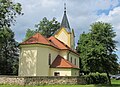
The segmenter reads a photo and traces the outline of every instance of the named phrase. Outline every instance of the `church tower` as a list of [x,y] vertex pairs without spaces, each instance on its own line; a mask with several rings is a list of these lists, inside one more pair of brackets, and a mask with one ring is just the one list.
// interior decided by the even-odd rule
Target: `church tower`
[[66,12],[66,2],[64,5],[64,13],[63,17],[60,28],[55,34],[54,36],[58,39],[64,43],[72,49],[74,50],[75,46],[75,42],[74,37],[75,39],[74,31],[75,30],[71,29],[69,23]]

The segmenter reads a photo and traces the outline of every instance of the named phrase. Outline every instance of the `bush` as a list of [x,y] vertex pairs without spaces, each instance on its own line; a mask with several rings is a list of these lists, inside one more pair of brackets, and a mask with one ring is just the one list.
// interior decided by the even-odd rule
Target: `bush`
[[88,84],[107,84],[108,82],[107,75],[102,73],[103,74],[97,73],[89,73],[91,74],[82,76],[84,79],[87,85]]

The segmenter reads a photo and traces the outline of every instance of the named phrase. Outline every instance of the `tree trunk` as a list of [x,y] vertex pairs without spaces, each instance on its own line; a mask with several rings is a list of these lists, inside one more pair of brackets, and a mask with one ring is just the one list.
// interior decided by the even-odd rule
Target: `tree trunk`
[[106,71],[107,77],[108,77],[108,81],[109,85],[111,85],[111,81],[108,71]]

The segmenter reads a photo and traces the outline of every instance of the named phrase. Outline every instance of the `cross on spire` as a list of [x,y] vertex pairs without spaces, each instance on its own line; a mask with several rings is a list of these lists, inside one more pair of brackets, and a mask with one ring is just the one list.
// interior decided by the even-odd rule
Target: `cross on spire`
[[64,3],[64,14],[66,14],[66,3]]
[[67,28],[65,29],[69,32],[71,32],[71,31],[68,19],[67,20],[66,8],[66,3],[64,3],[64,13],[63,18],[61,23],[61,27]]

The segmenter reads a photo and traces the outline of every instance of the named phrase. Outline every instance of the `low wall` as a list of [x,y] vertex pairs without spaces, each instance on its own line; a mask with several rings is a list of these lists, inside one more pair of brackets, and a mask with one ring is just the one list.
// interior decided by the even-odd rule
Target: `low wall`
[[4,84],[17,85],[25,85],[25,81],[24,77],[11,76],[0,76],[0,84]]
[[63,77],[48,77],[44,76],[46,77],[42,76],[34,76],[30,77],[32,76],[28,77],[14,76],[0,76],[0,84],[4,84],[17,85],[47,85],[62,84],[72,84],[70,85],[75,84],[85,84],[85,82],[83,78],[81,77],[67,77],[69,76],[65,77],[67,76]]

